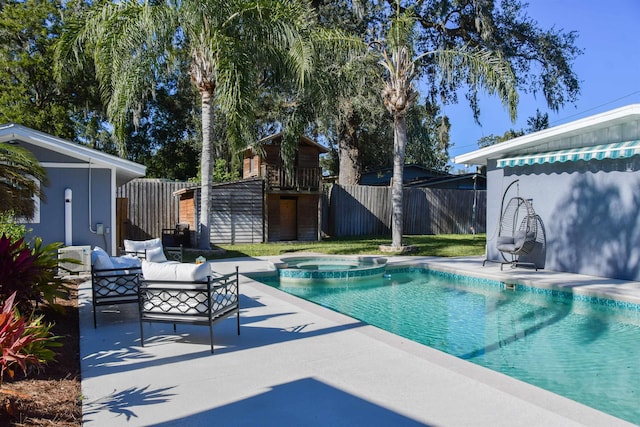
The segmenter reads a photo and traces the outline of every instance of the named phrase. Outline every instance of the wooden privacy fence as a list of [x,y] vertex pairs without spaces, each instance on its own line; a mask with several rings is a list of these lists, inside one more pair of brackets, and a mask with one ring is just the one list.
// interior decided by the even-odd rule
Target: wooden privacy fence
[[[423,234],[464,234],[472,232],[472,226],[478,234],[486,232],[486,191],[410,188],[406,188],[404,194],[404,234],[414,235]],[[136,179],[117,189],[118,204],[117,213],[123,224],[118,231],[118,245],[122,246],[122,239],[140,240],[161,237],[163,228],[174,228],[179,221],[179,199],[172,194],[178,190],[197,186],[193,183],[164,181],[159,179]],[[325,188],[322,204],[322,232],[326,235],[336,236],[391,235],[391,187],[330,185]],[[256,242],[264,240],[264,226],[260,219],[264,214],[261,192],[261,183],[244,183],[238,187],[222,185],[213,187],[215,195],[212,216],[212,241],[219,243],[237,240],[240,236],[249,237]]]
[[[480,233],[486,232],[486,191],[439,189],[417,188],[405,188],[403,201],[404,211],[404,234],[412,235],[431,234],[463,234],[475,232]],[[322,229],[323,233],[333,236],[386,235],[391,234],[391,187],[333,185],[325,189],[323,220]]]
[[[180,182],[166,181],[159,179],[135,179],[117,189],[117,198],[127,199],[127,218],[125,222],[125,230],[119,230],[119,235],[123,239],[142,240],[151,238],[162,237],[162,228],[174,228],[179,221],[178,213],[179,201],[173,194],[177,190],[197,185],[189,182]],[[123,245],[119,240],[118,245]]]

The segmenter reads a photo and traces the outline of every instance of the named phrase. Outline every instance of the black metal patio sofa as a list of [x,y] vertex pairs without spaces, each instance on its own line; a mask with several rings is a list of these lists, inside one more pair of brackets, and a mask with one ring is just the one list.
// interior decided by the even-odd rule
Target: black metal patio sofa
[[[240,335],[239,275],[237,266],[235,273],[214,276],[209,272],[203,281],[196,272],[193,277],[186,277],[179,272],[171,279],[166,279],[166,271],[171,269],[163,266],[165,272],[160,274],[154,274],[149,271],[153,263],[143,262],[143,277],[140,281],[138,294],[141,346],[144,346],[144,322],[151,322],[172,323],[175,331],[177,324],[205,325],[209,327],[211,354],[214,350],[213,325],[228,317],[235,315],[236,319],[237,334]],[[175,268],[180,269],[182,265]]]

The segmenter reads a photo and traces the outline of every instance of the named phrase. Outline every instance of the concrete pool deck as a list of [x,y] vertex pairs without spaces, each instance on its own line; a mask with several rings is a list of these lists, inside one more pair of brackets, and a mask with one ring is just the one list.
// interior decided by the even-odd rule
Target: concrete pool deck
[[[90,282],[82,283],[79,291],[83,409],[83,423],[87,426],[137,425],[152,426],[289,426],[391,426],[414,425],[445,426],[622,426],[631,424],[565,398],[384,331],[241,276],[241,336],[236,335],[234,318],[226,320],[214,326],[215,354],[210,354],[207,327],[179,325],[175,334],[169,324],[145,324],[145,348],[141,347],[136,305],[125,305],[98,312],[98,329],[92,327]],[[611,294],[626,301],[640,302],[640,283],[553,272],[506,268],[502,273],[497,263],[482,267],[482,258],[459,258],[393,257],[388,260],[393,265],[422,263],[437,269],[490,278],[512,283],[516,280],[553,288],[570,287],[577,292]],[[212,268],[222,273],[232,271],[238,265],[242,274],[271,272],[278,257],[211,261]]]

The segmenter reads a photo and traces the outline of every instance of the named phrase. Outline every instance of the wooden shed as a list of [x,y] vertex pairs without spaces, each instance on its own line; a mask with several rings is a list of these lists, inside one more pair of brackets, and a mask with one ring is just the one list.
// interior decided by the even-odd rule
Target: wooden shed
[[[314,241],[320,238],[320,218],[322,194],[322,172],[319,163],[319,155],[328,151],[325,147],[304,136],[300,139],[292,174],[286,172],[280,154],[280,146],[283,134],[278,133],[258,142],[262,148],[263,156],[258,154],[260,150],[250,147],[245,150],[243,158],[243,179],[235,182],[213,184],[211,194],[212,201],[210,225],[211,232],[210,242],[215,244],[252,243],[271,241]],[[180,199],[180,222],[190,223],[190,229],[196,229],[199,215],[199,188],[190,188],[176,192]]]

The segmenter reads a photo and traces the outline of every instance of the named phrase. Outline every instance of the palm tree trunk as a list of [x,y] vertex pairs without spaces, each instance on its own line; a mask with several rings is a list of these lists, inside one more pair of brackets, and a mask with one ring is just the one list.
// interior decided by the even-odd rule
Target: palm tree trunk
[[404,114],[394,114],[394,162],[392,188],[392,248],[399,249],[402,247],[403,221],[403,172],[407,139],[407,134],[406,119]]
[[201,177],[200,208],[200,214],[198,230],[198,247],[201,249],[210,249],[210,214],[212,173],[213,151],[212,131],[213,121],[213,94],[208,91],[201,91],[202,103],[202,146],[200,172]]

